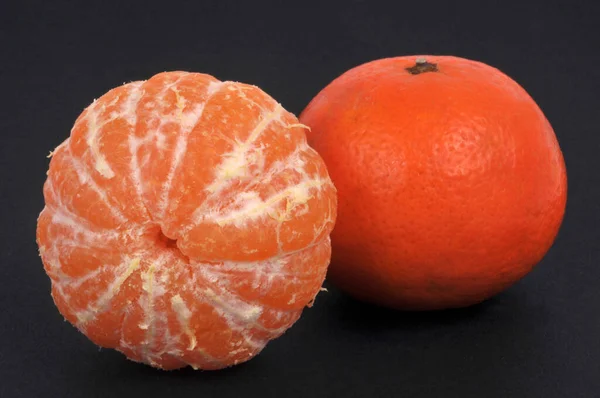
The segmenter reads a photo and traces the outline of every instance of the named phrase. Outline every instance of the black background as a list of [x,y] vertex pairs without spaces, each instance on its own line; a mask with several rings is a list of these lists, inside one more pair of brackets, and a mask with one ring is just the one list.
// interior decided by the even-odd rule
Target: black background
[[[600,11],[597,1],[499,3],[420,0],[389,2],[365,1],[313,2],[199,1],[183,3],[121,2],[5,2],[0,4],[0,135],[0,174],[2,227],[0,231],[0,397],[188,396],[192,397],[396,397],[600,397],[600,197],[599,193],[600,150],[600,68],[598,19]],[[66,137],[77,115],[95,98],[123,82],[147,78],[160,71],[177,69],[210,73],[219,78],[257,84],[296,114],[333,78],[355,65],[381,57],[414,54],[450,54],[479,60],[499,68],[519,82],[539,104],[554,127],[566,159],[569,181],[567,214],[555,246],[531,274],[504,293],[479,306],[457,311],[409,314],[375,308],[352,301],[331,287],[286,335],[268,345],[261,355],[244,365],[218,372],[163,372],[127,361],[119,353],[99,349],[62,319],[53,305],[35,242],[36,217],[43,206],[41,189],[48,163],[45,155]]]

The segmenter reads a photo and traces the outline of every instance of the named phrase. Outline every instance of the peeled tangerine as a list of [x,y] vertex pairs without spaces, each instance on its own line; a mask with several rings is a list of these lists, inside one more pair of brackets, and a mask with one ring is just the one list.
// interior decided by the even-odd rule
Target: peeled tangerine
[[199,369],[219,369],[249,360],[261,351],[268,341],[282,335],[299,317],[304,307],[311,305],[322,284],[331,255],[330,235],[336,216],[336,192],[321,157],[307,145],[303,124],[258,87],[220,80],[205,74],[167,71],[145,80],[126,84],[110,91],[88,107],[78,118],[69,137],[53,152],[44,192],[45,206],[38,219],[37,240],[44,267],[52,282],[52,296],[61,314],[97,345],[118,349],[130,359],[166,370],[190,365]]

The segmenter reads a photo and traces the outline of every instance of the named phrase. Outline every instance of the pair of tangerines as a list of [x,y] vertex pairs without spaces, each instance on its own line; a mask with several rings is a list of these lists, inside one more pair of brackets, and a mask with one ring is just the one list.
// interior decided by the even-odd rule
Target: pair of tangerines
[[115,88],[87,107],[76,121],[69,137],[53,152],[44,192],[46,206],[38,219],[37,240],[45,269],[52,281],[52,296],[62,315],[98,345],[117,349],[131,359],[168,370],[188,365],[203,369],[215,369],[246,361],[293,324],[318,293],[326,274],[333,284],[360,299],[400,309],[436,309],[471,305],[494,295],[524,276],[548,251],[562,222],[566,200],[566,175],[563,157],[551,126],[530,96],[515,82],[493,67],[456,57],[412,56],[377,60],[349,70],[323,89],[297,118],[256,86],[220,80],[202,73],[168,72]]

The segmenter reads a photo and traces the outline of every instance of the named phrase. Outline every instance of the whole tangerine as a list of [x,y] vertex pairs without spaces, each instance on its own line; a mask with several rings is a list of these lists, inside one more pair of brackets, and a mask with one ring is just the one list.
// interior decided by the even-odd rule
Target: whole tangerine
[[522,87],[497,69],[479,62],[450,56],[406,56],[376,60],[351,69],[333,81],[314,98],[300,116],[300,121],[311,127],[307,140],[324,159],[339,194],[338,217],[332,238],[333,253],[327,279],[356,298],[397,309],[430,310],[468,306],[482,301],[506,289],[529,272],[544,256],[554,242],[564,215],[567,190],[566,170],[563,157],[553,129],[538,106]]
[[118,349],[130,359],[167,370],[188,366],[201,369],[219,369],[249,360],[260,352],[268,341],[282,335],[299,317],[304,307],[311,305],[322,284],[330,258],[330,233],[336,217],[336,193],[321,157],[307,145],[304,128],[293,115],[256,86],[220,80],[204,73],[164,72],[144,81],[137,81],[112,89],[84,110],[75,123],[70,135],[53,153],[44,190],[45,206],[38,219],[37,240],[44,267],[50,278],[53,299],[63,316],[99,346]]

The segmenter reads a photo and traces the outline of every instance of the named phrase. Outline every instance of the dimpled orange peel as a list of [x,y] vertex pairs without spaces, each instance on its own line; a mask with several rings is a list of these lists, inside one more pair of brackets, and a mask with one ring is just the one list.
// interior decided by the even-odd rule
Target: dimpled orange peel
[[44,190],[45,206],[38,219],[37,240],[44,267],[51,280],[53,300],[63,316],[98,346],[118,349],[130,359],[166,370],[189,366],[199,369],[219,369],[249,360],[260,352],[268,342],[284,333],[299,317],[304,307],[311,305],[324,280],[331,253],[329,236],[336,218],[336,192],[321,157],[306,144],[305,129],[292,114],[256,86],[220,80],[202,73],[167,72],[113,89],[94,102],[79,116],[69,136],[52,154]]
[[400,310],[437,310],[469,306],[483,301],[503,291],[525,276],[545,256],[557,236],[565,211],[567,196],[567,177],[564,159],[554,131],[539,106],[519,84],[497,69],[483,63],[458,57],[425,55],[396,57],[376,60],[352,68],[334,80],[315,97],[301,114],[300,121],[310,126],[309,142],[323,158],[339,194],[339,215],[332,235],[333,257],[328,273],[328,281],[358,299]]

